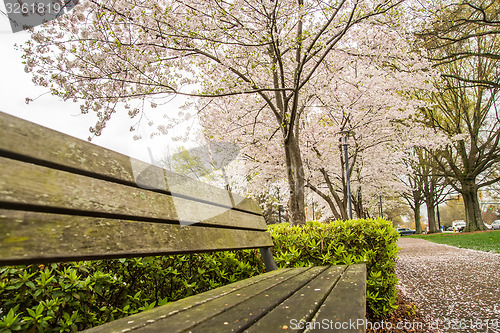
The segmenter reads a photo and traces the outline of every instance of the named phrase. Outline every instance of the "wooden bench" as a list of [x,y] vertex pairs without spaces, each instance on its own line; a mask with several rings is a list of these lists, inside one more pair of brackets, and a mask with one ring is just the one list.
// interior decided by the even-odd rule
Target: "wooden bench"
[[6,265],[145,256],[199,252],[259,248],[268,272],[254,277],[184,299],[91,329],[97,332],[121,332],[141,330],[150,332],[229,332],[246,330],[250,332],[303,331],[312,325],[336,332],[364,332],[366,275],[364,265],[277,269],[270,250],[273,243],[258,205],[254,201],[208,185],[6,114],[0,112],[0,265]]

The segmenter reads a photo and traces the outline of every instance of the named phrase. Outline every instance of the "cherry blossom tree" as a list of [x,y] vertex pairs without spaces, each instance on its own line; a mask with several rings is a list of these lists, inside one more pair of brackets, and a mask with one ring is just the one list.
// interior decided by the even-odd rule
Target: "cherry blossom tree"
[[144,105],[157,106],[157,98],[172,94],[205,98],[234,96],[237,100],[250,99],[274,127],[270,134],[281,135],[281,148],[290,196],[290,214],[293,224],[304,224],[304,173],[300,143],[300,122],[312,95],[312,91],[323,84],[319,73],[327,70],[334,49],[355,26],[369,19],[378,17],[381,23],[383,16],[405,0],[340,0],[336,1],[298,0],[275,1],[269,0],[164,0],[160,1],[114,0],[101,1],[89,0],[81,3],[73,11],[35,31],[30,42],[24,46],[27,72],[32,72],[34,82],[50,88],[53,94],[67,100],[82,101],[82,113],[95,112],[100,121],[90,130],[98,136],[114,113],[126,108],[132,118],[142,113]]
[[[368,34],[376,37],[363,44],[358,42],[358,51],[349,53],[340,66],[342,74],[333,78],[330,87],[334,87],[321,102],[323,112],[315,114],[309,130],[304,132],[306,149],[309,153],[306,157],[309,174],[307,186],[327,202],[335,218],[347,219],[347,186],[344,156],[340,151],[339,140],[343,132],[349,134],[349,176],[351,180],[352,200],[356,216],[363,218],[369,210],[378,204],[380,194],[389,199],[399,197],[405,189],[399,181],[400,175],[406,171],[400,162],[405,150],[412,146],[428,144],[423,133],[428,132],[425,128],[412,122],[411,118],[415,115],[422,102],[412,97],[415,90],[430,89],[429,81],[433,74],[429,69],[430,64],[420,59],[409,51],[409,46],[401,35],[401,30],[379,29]],[[372,53],[368,50],[377,50],[379,53]],[[367,31],[370,27],[362,27]]]
[[[405,168],[396,162],[401,158],[401,150],[410,145],[424,145],[425,135],[417,135],[426,130],[423,126],[413,123],[411,119],[423,103],[413,97],[414,89],[430,89],[433,72],[429,70],[429,64],[410,52],[403,52],[410,47],[398,30],[366,22],[351,30],[348,36],[357,43],[340,43],[332,52],[327,66],[320,72],[315,85],[304,92],[306,100],[300,125],[300,149],[303,155],[305,184],[329,209],[333,218],[348,219],[346,180],[343,155],[340,150],[339,140],[343,132],[349,133],[349,170],[353,191],[352,199],[357,217],[364,217],[366,210],[363,206],[364,202],[378,203],[378,196],[390,189],[392,194],[398,186],[403,192],[398,175],[405,172]],[[201,119],[211,139],[232,141],[242,147],[248,165],[260,171],[254,174],[254,182],[264,184],[271,182],[279,183],[284,177],[282,165],[287,161],[281,148],[284,144],[270,113],[265,113],[261,101],[247,98],[236,99],[218,98],[197,106],[205,111]]]
[[415,230],[416,234],[421,234],[423,230],[422,229],[420,210],[425,201],[425,198],[421,186],[423,184],[422,177],[426,177],[421,170],[422,165],[419,162],[417,151],[419,149],[412,149],[402,161],[407,168],[407,172],[401,177],[401,182],[406,186],[407,190],[402,193],[403,198],[406,200],[413,212],[415,225]]
[[425,205],[426,203],[429,233],[434,233],[439,232],[438,222],[436,219],[436,208],[448,194],[450,189],[446,180],[446,178],[435,173],[435,167],[430,163],[433,159],[431,155],[427,151],[420,149],[416,150],[417,160],[417,166],[414,170],[414,175],[417,179],[417,187],[420,191],[424,199]]

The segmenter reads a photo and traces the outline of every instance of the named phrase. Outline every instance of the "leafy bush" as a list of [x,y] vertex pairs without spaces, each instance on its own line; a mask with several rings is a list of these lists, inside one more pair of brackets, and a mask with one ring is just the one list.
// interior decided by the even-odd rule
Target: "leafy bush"
[[338,221],[327,224],[315,222],[309,222],[306,226],[300,227],[296,226],[292,227],[287,224],[271,225],[269,229],[274,241],[275,261],[279,267],[300,267],[314,265],[329,265],[366,263],[367,271],[367,308],[375,318],[388,314],[395,307],[397,297],[395,267],[398,249],[396,242],[399,235],[390,222],[382,219],[359,219],[347,221]]
[[258,250],[241,251],[140,258],[92,261],[52,264],[47,266],[39,265],[0,267],[0,332],[27,331],[71,332],[91,327],[144,310],[262,273],[265,269]]
[[[258,250],[250,250],[184,255],[66,263],[7,267],[0,267],[0,332],[26,331],[69,332],[91,327],[195,294],[262,273],[265,269]],[[291,227],[286,224],[268,226],[275,244],[274,253],[278,267],[295,267],[316,265],[367,263],[367,307],[376,317],[388,313],[396,300],[396,280],[394,270],[397,251],[396,241],[398,235],[389,222],[382,220],[354,220],[327,224],[312,222],[303,227]]]

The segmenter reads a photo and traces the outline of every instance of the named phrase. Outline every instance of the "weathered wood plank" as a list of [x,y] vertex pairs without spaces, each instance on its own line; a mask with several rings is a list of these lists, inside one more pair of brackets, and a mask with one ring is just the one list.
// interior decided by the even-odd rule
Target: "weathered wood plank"
[[[307,268],[301,268],[297,269],[283,269],[274,271],[257,276],[244,281],[237,282],[241,287],[235,288],[234,284],[219,288],[150,310],[145,313],[141,313],[90,329],[86,332],[98,333],[96,332],[126,332],[132,330],[142,332],[164,332],[168,331],[169,333],[180,332],[249,299],[258,294],[294,277],[295,276],[308,270]],[[213,297],[216,295],[221,297]]]
[[313,316],[331,291],[346,268],[346,266],[331,266],[326,270],[295,293],[290,297],[259,320],[245,331],[249,333],[254,332],[258,333],[263,332],[277,332],[287,330],[297,331],[306,326],[304,323],[310,322]]
[[33,159],[53,163],[71,169],[80,170],[98,175],[131,185],[162,191],[168,191],[175,195],[205,201],[209,201],[223,206],[232,207],[259,214],[261,210],[254,201],[218,188],[160,168],[84,141],[4,113],[0,112],[0,156],[17,155]]
[[260,231],[215,228],[195,226],[183,226],[168,224],[126,220],[76,216],[56,214],[16,211],[0,209],[0,265],[19,264],[38,262],[79,260],[85,259],[142,256],[165,254],[250,248],[272,246],[272,241],[268,233]]
[[324,320],[331,323],[326,327],[319,329],[307,329],[303,332],[356,332],[361,333],[365,332],[366,300],[366,269],[364,264],[350,265],[332,290],[312,320],[312,322],[322,323]]
[[11,204],[21,204],[62,209],[68,209],[90,213],[157,219],[167,221],[180,221],[184,224],[202,223],[213,225],[267,230],[263,217],[201,202],[168,195],[134,187],[45,167],[33,164],[0,157],[0,206],[4,206]]
[[[195,333],[240,332],[247,328],[285,300],[324,271],[328,267],[313,267],[308,270],[299,274],[297,273],[294,277],[266,290],[247,300],[229,309],[210,319],[205,321],[194,327],[189,328],[189,331]],[[224,298],[230,298],[230,294]]]

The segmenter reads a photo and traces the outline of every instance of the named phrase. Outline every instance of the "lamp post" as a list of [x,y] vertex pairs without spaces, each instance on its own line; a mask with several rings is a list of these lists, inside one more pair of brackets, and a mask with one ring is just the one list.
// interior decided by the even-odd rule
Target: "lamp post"
[[380,194],[379,197],[379,214],[380,218],[383,218],[383,213],[382,198]]
[[346,172],[346,184],[347,188],[348,210],[348,215],[349,219],[352,219],[352,204],[351,199],[350,178],[349,168],[348,151],[348,145],[347,141],[348,139],[349,131],[342,131],[342,136],[341,140],[344,151],[345,168]]

